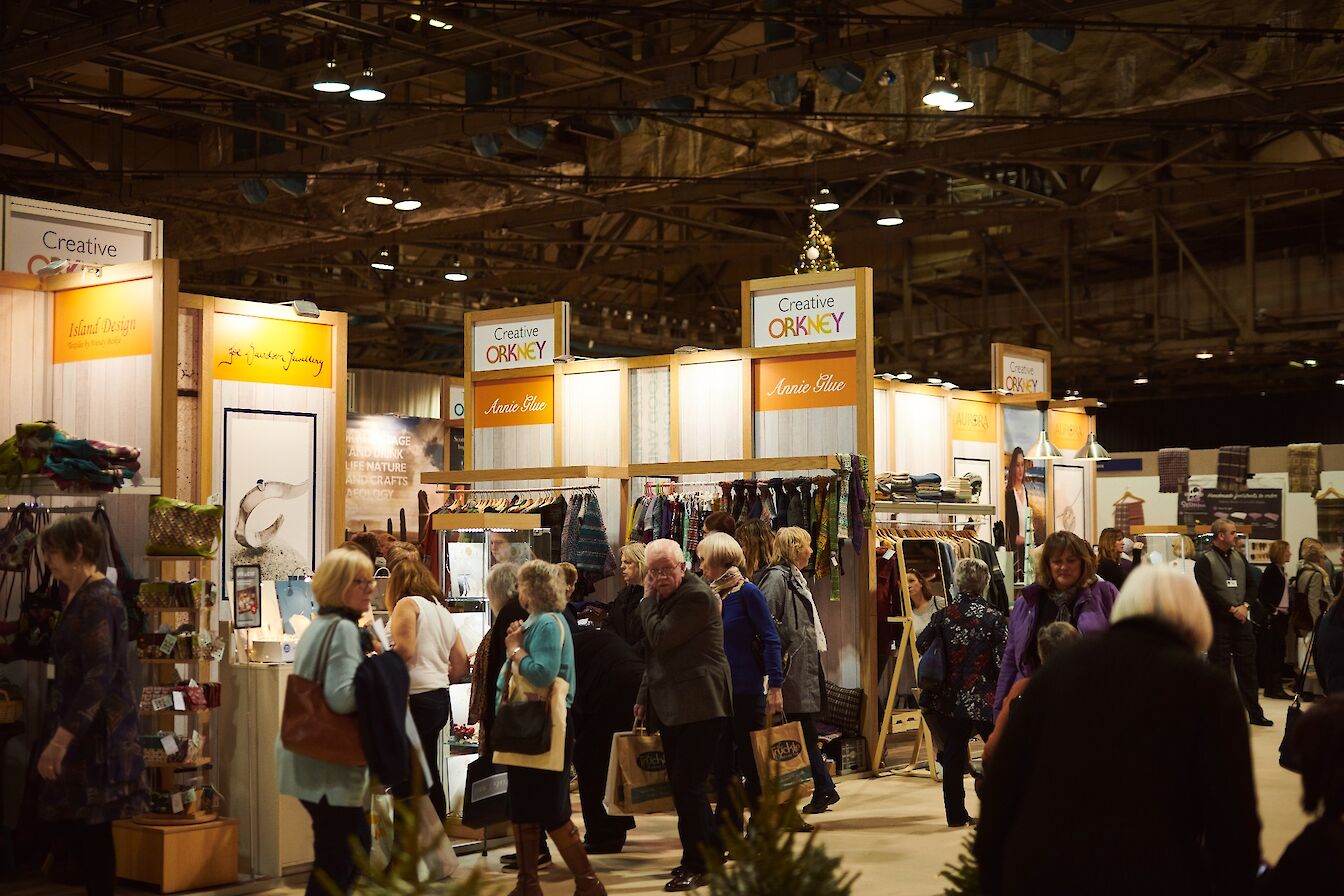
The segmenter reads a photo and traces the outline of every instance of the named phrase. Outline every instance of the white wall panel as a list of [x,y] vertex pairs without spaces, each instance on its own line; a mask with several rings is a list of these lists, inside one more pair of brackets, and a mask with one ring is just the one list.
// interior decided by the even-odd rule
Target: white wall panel
[[554,449],[554,424],[538,424],[521,426],[476,428],[472,430],[473,446],[473,468],[478,469],[536,467],[553,465]]
[[620,464],[621,370],[561,375],[562,459],[564,465],[588,464],[615,465]]
[[632,369],[629,373],[630,429],[630,463],[660,463],[670,461],[672,456],[670,433],[671,409],[671,376],[669,367]]
[[833,408],[813,408],[759,412],[754,415],[754,456],[759,457],[782,457],[838,453],[849,454],[857,452],[856,428],[857,424],[857,409],[852,406]]
[[0,441],[13,435],[17,423],[51,418],[49,375],[51,343],[50,299],[45,293],[21,289],[0,288]]
[[682,365],[679,369],[679,389],[680,459],[686,461],[741,458],[745,455],[742,435],[746,401],[743,392],[743,361],[724,361],[708,363]]
[[874,457],[872,461],[872,469],[875,473],[894,472],[894,448],[891,435],[891,408],[892,402],[891,393],[885,389],[874,389]]
[[946,482],[950,476],[948,452],[948,415],[945,400],[942,396],[894,392],[894,409],[896,427],[893,466],[894,470],[913,474],[938,473]]

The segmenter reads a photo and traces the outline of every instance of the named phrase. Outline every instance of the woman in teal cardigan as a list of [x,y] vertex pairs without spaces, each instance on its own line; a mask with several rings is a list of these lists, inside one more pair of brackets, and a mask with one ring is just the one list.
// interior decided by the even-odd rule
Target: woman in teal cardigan
[[[575,878],[576,896],[605,896],[606,890],[593,871],[576,826],[572,823],[569,786],[574,727],[567,720],[563,768],[559,772],[508,766],[508,793],[518,865],[518,881],[509,896],[543,896],[537,876],[540,830],[546,830]],[[536,559],[522,565],[518,573],[518,599],[529,618],[511,625],[505,637],[506,662],[498,677],[497,700],[500,705],[506,700],[508,675],[519,675],[535,688],[549,688],[558,678],[568,683],[567,708],[573,705],[575,680],[573,644],[563,613],[566,589],[558,566]]]
[[[367,856],[371,842],[371,829],[363,805],[367,779],[367,768],[334,764],[292,752],[277,740],[280,791],[299,799],[312,818],[314,842],[314,866],[304,896],[328,896],[327,882],[348,893],[357,880],[358,871],[350,843],[353,837]],[[311,584],[320,610],[297,646],[293,674],[313,681],[320,675],[319,660],[323,643],[334,629],[328,649],[323,691],[330,710],[348,716],[356,712],[354,675],[363,658],[357,621],[369,609],[373,590],[373,566],[365,552],[341,547],[327,554],[316,570]]]

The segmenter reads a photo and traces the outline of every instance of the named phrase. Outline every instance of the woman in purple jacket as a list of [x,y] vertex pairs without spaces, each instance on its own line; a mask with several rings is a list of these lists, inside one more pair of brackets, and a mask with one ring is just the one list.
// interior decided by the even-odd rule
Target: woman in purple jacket
[[1108,627],[1110,614],[1118,594],[1114,585],[1098,578],[1096,558],[1089,545],[1073,533],[1061,531],[1050,535],[1044,543],[1041,562],[1037,566],[1037,581],[1026,587],[1012,608],[1005,651],[1001,664],[993,712],[996,718],[1007,694],[1017,680],[1030,677],[1041,664],[1036,648],[1037,632],[1054,621],[1070,622],[1084,635],[1102,632]]

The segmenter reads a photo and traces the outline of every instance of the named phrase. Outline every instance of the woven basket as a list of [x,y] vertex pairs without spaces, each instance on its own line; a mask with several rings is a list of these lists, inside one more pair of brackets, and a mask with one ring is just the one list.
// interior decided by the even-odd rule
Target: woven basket
[[12,724],[19,721],[22,717],[24,704],[22,700],[12,698],[4,689],[0,687],[0,724]]

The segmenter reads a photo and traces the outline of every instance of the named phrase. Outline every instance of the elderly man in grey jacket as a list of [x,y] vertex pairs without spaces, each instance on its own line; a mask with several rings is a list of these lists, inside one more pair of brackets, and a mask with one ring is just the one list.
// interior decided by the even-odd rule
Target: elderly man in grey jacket
[[661,732],[683,851],[681,862],[664,888],[671,893],[700,887],[707,869],[705,851],[715,856],[723,849],[708,801],[708,782],[720,740],[727,735],[728,718],[732,715],[730,672],[723,646],[723,631],[719,599],[700,578],[686,575],[684,554],[676,541],[661,538],[647,545],[646,593],[656,599],[641,602],[646,668],[634,711],[636,718],[648,718]]

